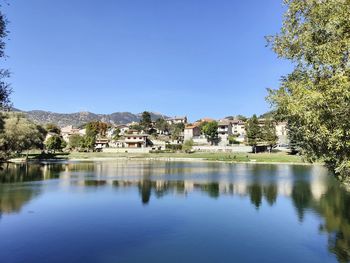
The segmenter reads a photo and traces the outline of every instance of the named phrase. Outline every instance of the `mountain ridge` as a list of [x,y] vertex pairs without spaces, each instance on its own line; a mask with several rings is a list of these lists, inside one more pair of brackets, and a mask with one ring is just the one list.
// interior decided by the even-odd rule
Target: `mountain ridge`
[[[69,125],[76,127],[80,127],[88,122],[93,121],[101,121],[113,124],[126,124],[132,122],[138,122],[141,118],[142,113],[137,113],[137,114],[129,112],[115,112],[108,114],[103,114],[95,113],[87,111],[68,113],[59,113],[50,111],[40,110],[34,110],[24,111],[17,109],[12,110],[17,111],[24,113],[29,119],[38,124],[43,124],[52,123],[62,127]],[[150,112],[152,120],[155,120],[161,117],[168,118],[168,116],[160,113]]]

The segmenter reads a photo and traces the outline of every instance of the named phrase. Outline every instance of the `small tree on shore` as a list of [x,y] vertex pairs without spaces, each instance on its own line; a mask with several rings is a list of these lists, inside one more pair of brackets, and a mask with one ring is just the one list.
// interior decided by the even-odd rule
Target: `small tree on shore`
[[183,144],[182,146],[182,150],[188,153],[191,152],[192,148],[194,144],[193,140],[191,138],[190,140],[186,140]]
[[207,139],[211,144],[212,145],[216,143],[217,143],[218,139],[218,124],[216,121],[212,121],[204,124],[201,129],[203,133],[206,137]]
[[13,113],[4,114],[4,128],[0,135],[0,159],[7,159],[15,154],[20,153],[24,151],[36,148],[41,148],[46,134],[42,128],[28,120],[23,114]]
[[62,151],[62,149],[66,147],[67,144],[66,143],[62,138],[61,136],[57,135],[53,135],[46,140],[45,145],[45,146],[47,150],[55,152],[56,151]]
[[261,138],[264,143],[268,146],[269,152],[271,152],[273,147],[274,147],[277,145],[278,137],[276,134],[276,130],[275,123],[270,119],[266,119],[264,123],[264,125],[261,129],[261,134],[262,138]]
[[248,142],[248,145],[252,146],[253,152],[256,153],[256,149],[258,142],[262,141],[261,140],[261,136],[262,136],[261,130],[257,116],[254,114],[246,123],[246,130]]
[[73,149],[78,149],[83,148],[83,137],[81,135],[77,134],[74,134],[69,137],[69,148],[75,150]]

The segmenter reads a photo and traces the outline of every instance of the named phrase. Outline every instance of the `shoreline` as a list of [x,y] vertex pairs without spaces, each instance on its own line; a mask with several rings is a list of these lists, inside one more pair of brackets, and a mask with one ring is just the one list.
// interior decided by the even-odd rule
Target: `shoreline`
[[127,156],[119,157],[94,157],[82,158],[74,157],[70,158],[54,159],[30,159],[27,161],[21,158],[10,159],[9,162],[17,164],[22,163],[48,163],[71,162],[99,162],[115,161],[119,160],[124,161],[132,160],[151,161],[176,162],[207,162],[239,164],[269,164],[298,165],[309,166],[320,165],[324,165],[321,163],[295,162],[271,161],[257,161],[253,159],[249,161],[219,160],[211,160],[207,158],[191,157],[151,157],[135,156],[125,157]]

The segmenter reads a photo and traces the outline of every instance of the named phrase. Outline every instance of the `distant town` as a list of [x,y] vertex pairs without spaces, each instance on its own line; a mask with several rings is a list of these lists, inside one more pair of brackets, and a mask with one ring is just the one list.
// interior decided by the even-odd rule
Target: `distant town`
[[[162,117],[152,120],[150,112],[143,112],[139,122],[134,121],[126,124],[115,124],[99,121],[92,121],[81,127],[75,127],[72,125],[62,127],[58,127],[53,124],[48,124],[46,128],[48,132],[45,139],[46,148],[50,150],[60,150],[64,148],[71,151],[92,151],[115,152],[150,152],[173,151],[182,150],[188,152],[194,151],[223,152],[251,152],[253,146],[253,152],[269,151],[276,147],[285,148],[288,146],[288,139],[286,123],[276,121],[271,118],[257,118],[255,115],[249,119],[243,116],[234,116],[216,120],[208,117],[204,117],[194,122],[189,122],[187,116]],[[62,143],[57,143],[58,137],[62,138]],[[50,141],[56,141],[56,143],[50,143]]]

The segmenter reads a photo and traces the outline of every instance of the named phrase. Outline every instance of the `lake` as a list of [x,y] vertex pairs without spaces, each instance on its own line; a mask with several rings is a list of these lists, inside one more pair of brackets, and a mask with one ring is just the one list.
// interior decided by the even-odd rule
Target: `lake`
[[200,162],[131,161],[80,162],[66,162],[50,164],[4,165],[0,173],[0,263],[23,262],[210,262],[350,262],[350,196],[327,172],[322,166],[238,164]]

